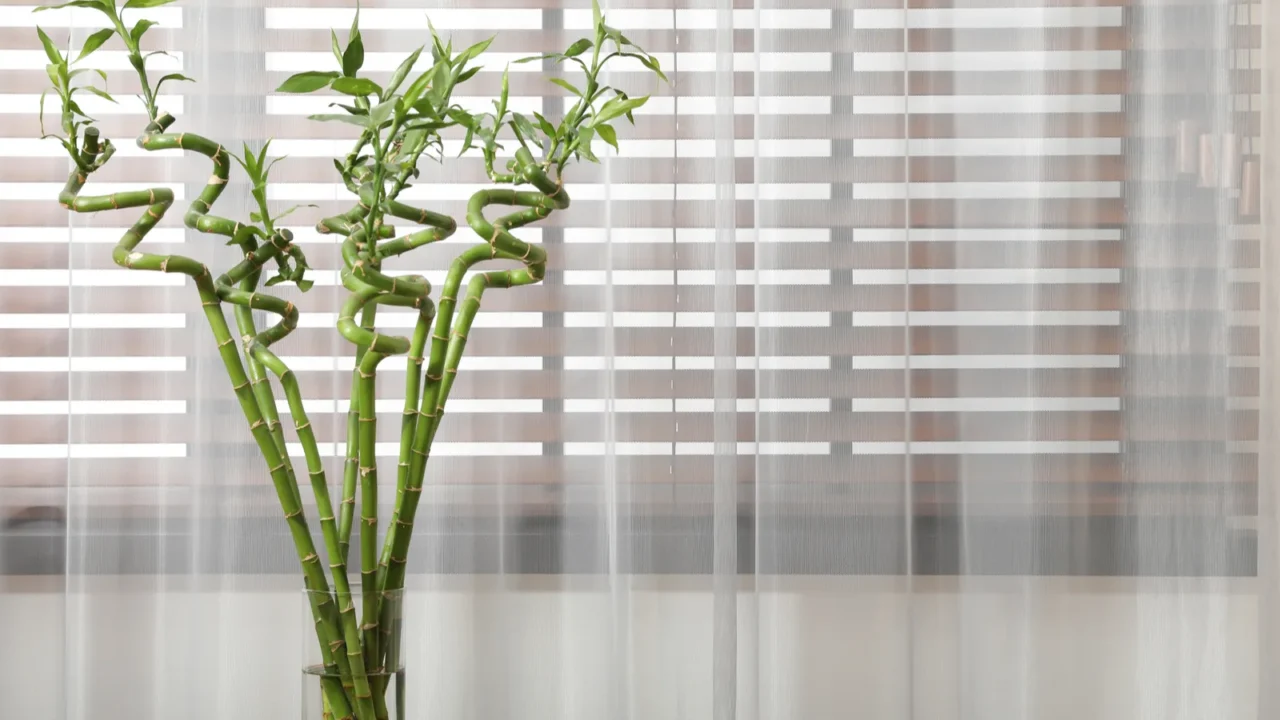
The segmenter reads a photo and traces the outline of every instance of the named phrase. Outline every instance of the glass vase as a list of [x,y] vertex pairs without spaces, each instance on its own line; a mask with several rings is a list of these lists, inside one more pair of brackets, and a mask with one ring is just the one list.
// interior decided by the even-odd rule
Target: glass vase
[[[404,630],[404,590],[379,593],[376,627],[364,611],[364,596],[358,591],[349,594],[323,593],[307,590],[302,593],[303,617],[302,720],[340,720],[345,717],[362,718],[367,713],[370,720],[403,720],[407,718],[405,702],[405,672],[401,650]],[[349,641],[353,633],[359,640],[359,654],[349,653]],[[339,706],[340,712],[334,712],[334,702],[348,705],[349,709]],[[357,669],[364,667],[364,683],[360,682]],[[370,648],[376,652],[376,657],[370,661]],[[361,691],[361,684],[368,689],[367,695]],[[340,640],[332,635],[340,632]]]

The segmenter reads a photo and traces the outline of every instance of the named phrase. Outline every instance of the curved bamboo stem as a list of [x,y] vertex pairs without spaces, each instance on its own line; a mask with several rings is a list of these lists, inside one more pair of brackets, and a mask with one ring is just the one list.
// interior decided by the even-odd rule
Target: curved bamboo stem
[[[70,175],[58,201],[67,209],[84,214],[109,210],[146,207],[144,215],[123,235],[111,254],[114,262],[124,268],[184,274],[193,279],[222,360],[251,431],[269,467],[270,475],[291,533],[307,586],[316,591],[311,594],[324,665],[341,670],[345,663],[335,657],[334,644],[341,642],[333,618],[328,583],[312,540],[287,461],[265,419],[220,304],[240,290],[218,285],[206,265],[187,256],[146,253],[135,250],[149,231],[155,227],[175,201],[172,192],[162,187],[102,196],[80,195],[89,177],[77,167]],[[213,173],[201,194],[191,203],[183,224],[200,232],[244,239],[252,230],[242,229],[241,224],[208,213],[223,191],[229,175],[229,155],[222,146],[199,135],[166,133],[174,118],[166,113],[151,122],[136,143],[148,152],[175,148],[204,154],[214,163]],[[95,127],[86,129],[82,156],[89,158],[94,170],[101,167],[115,151],[109,140],[101,143]],[[351,705],[340,684],[327,683],[325,690],[332,708],[342,718],[352,717]],[[287,317],[279,325],[262,333],[269,338],[281,337],[292,329]],[[251,295],[246,301],[250,307],[266,296]],[[297,325],[294,311],[292,325]]]
[[[486,287],[510,287],[538,283],[545,274],[546,252],[539,246],[526,243],[511,234],[509,230],[544,218],[569,206],[571,200],[559,181],[551,181],[529,151],[522,149],[517,152],[513,167],[515,180],[533,185],[537,190],[491,189],[477,192],[468,203],[467,221],[472,230],[488,242],[467,248],[451,265],[438,305],[428,366],[411,451],[411,467],[395,522],[388,529],[379,576],[379,590],[392,591],[403,587],[407,556],[431,445],[443,415],[444,406],[453,383],[472,323]],[[481,273],[470,281],[456,321],[453,316],[463,275],[477,263],[498,258],[517,260],[525,265],[519,269]],[[490,222],[484,216],[484,209],[491,205],[524,206],[527,210]]]

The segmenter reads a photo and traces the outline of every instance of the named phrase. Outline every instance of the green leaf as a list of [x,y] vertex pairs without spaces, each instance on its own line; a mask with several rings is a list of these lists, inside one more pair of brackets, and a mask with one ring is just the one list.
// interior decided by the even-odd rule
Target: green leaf
[[65,62],[62,56],[49,36],[41,28],[37,26],[37,32],[49,60],[55,65],[60,65]]
[[475,132],[473,126],[468,125],[466,135],[465,135],[462,148],[459,154],[459,157],[469,150],[473,145]]
[[333,81],[331,85],[332,89],[341,93],[351,95],[357,97],[365,97],[371,95],[380,95],[383,89],[376,83],[365,78],[343,77]]
[[540,129],[549,137],[554,138],[556,135],[555,127],[540,113],[533,110],[533,114],[538,121]]
[[287,281],[282,275],[276,275],[266,280],[263,286],[269,287],[277,285]]
[[599,109],[585,126],[591,128],[620,116],[624,115],[645,104],[650,96],[638,98],[625,98],[620,96],[612,99]]
[[171,80],[178,81],[183,81],[194,82],[194,79],[178,73],[173,73],[164,76],[157,82],[154,89],[154,93],[158,95],[160,89],[164,82]]
[[243,158],[232,155],[246,171],[246,173],[255,184],[259,181],[259,168],[256,157],[246,142],[243,142]]
[[130,38],[136,46],[146,31],[157,24],[155,21],[147,19],[141,19],[130,32]]
[[655,57],[643,54],[635,53],[625,53],[620,53],[621,56],[634,58],[638,60],[648,69],[653,72],[665,82],[669,82],[668,78],[661,69],[659,61]]
[[492,36],[487,39],[473,45],[468,48],[460,54],[453,60],[453,64],[459,67],[463,66],[469,61],[478,56],[488,48],[496,36]]
[[[431,87],[426,96],[432,108],[440,108],[446,104],[446,98],[451,90],[452,85],[448,80],[449,75],[448,71],[449,61],[447,57],[438,63]],[[435,110],[430,110],[423,114],[433,114]]]
[[476,124],[475,117],[460,107],[456,106],[451,108],[447,111],[447,115],[456,123],[464,127],[470,128],[474,128]]
[[513,113],[513,122],[515,127],[525,140],[531,141],[543,148],[543,143],[537,132],[527,117],[520,113]]
[[362,128],[366,127],[367,118],[353,116],[351,115],[327,114],[310,115],[307,119],[324,122],[342,122],[357,126]]
[[417,61],[424,47],[419,47],[403,61],[393,74],[392,78],[386,87],[383,94],[382,99],[386,99],[392,95],[395,91],[403,82]]
[[255,223],[262,223],[263,219],[261,214],[255,211],[251,211],[249,215],[251,221]]
[[602,26],[603,22],[603,19],[598,0],[592,0],[593,26],[597,28]]
[[284,159],[285,155],[277,158],[268,165],[264,165],[268,150],[272,140],[268,138],[264,143],[257,157],[256,161],[259,168],[262,168],[261,179],[265,182],[272,166],[277,162]]
[[457,77],[454,83],[455,85],[465,82],[473,77],[482,69],[478,66],[466,70]]
[[65,107],[72,112],[88,119],[97,122],[93,118],[89,116],[73,101],[66,101]]
[[607,26],[604,26],[605,35],[614,41],[620,52],[623,46],[635,46],[620,30]]
[[300,204],[293,206],[281,213],[275,216],[275,220],[279,220],[291,214],[297,210],[304,207],[315,208],[319,206],[312,204]]
[[613,147],[615,150],[619,150],[615,130],[610,126],[602,123],[594,128],[596,132],[605,142]]
[[343,58],[343,51],[335,31],[331,29],[331,49],[340,67],[342,66]]
[[374,107],[369,111],[368,122],[368,127],[372,129],[378,128],[390,118],[392,112],[395,108],[396,104],[396,100],[389,100]]
[[587,38],[582,38],[575,42],[565,51],[564,56],[567,57],[576,57],[594,46],[593,42]]
[[600,162],[591,150],[591,143],[594,137],[594,132],[592,128],[584,128],[579,135],[580,140],[578,150],[581,154],[593,162]]
[[111,95],[100,89],[90,85],[86,85],[81,88],[91,93],[107,100],[113,103],[117,102]]
[[514,61],[513,64],[521,64],[553,58],[563,61],[565,57],[562,53],[548,53],[540,55],[521,58]]
[[275,92],[290,93],[310,93],[328,86],[332,82],[339,77],[339,72],[323,72],[309,71],[296,74],[288,78],[277,88]]
[[296,285],[301,292],[305,293],[309,291],[314,285],[314,281],[308,280],[300,279],[296,281]]
[[354,78],[356,74],[363,66],[365,54],[362,40],[358,34],[357,34],[347,47],[342,58],[343,75],[349,78]]
[[418,119],[409,121],[405,126],[405,130],[429,130],[433,131],[441,129],[449,124],[439,120],[429,119]]
[[365,109],[339,103],[330,103],[329,107],[338,107],[343,109],[352,115],[367,116],[369,112]]
[[575,95],[582,98],[583,92],[564,79],[556,77],[553,77],[548,79],[553,83],[569,91]]
[[47,134],[44,128],[44,115],[45,103],[47,95],[47,90],[41,93],[39,104],[39,123],[41,130],[42,140]]
[[344,76],[354,78],[363,65],[365,57],[365,53],[362,38],[358,27],[360,10],[359,3],[357,2],[356,10],[349,33],[348,45],[342,56],[342,66]]
[[57,5],[49,5],[36,7],[32,12],[39,12],[47,10],[60,9],[70,7],[78,7],[95,9],[107,13],[107,9],[100,0],[73,0]]
[[439,63],[442,59],[446,59],[450,56],[446,51],[433,24],[428,15],[427,20],[431,36],[433,40],[432,47],[433,63]]
[[422,94],[442,66],[442,63],[438,63],[429,70],[414,80],[406,90],[402,97],[406,108],[415,105]]
[[67,84],[63,78],[60,71],[60,65],[50,64],[46,64],[46,72],[52,83],[60,96],[65,96],[64,90]]
[[90,35],[86,40],[76,61],[80,61],[100,47],[115,34],[115,29],[107,28],[96,32]]
[[94,69],[94,71],[100,76],[104,83],[104,87],[108,81],[108,77],[105,71],[101,69]]
[[129,0],[124,6],[124,9],[135,8],[137,9],[157,7],[169,4],[177,0]]

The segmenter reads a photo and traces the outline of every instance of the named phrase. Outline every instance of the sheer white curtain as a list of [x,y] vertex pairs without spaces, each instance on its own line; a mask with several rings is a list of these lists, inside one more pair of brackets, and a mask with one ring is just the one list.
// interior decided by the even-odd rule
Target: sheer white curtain
[[[430,471],[413,552],[408,671],[415,718],[913,718],[1269,718],[1276,560],[1268,451],[1275,449],[1273,254],[1262,241],[1257,163],[1275,91],[1262,6],[1231,0],[854,0],[612,0],[610,21],[661,59],[672,80],[623,133],[622,152],[570,176],[571,210],[531,234],[552,256],[545,286],[488,295]],[[0,510],[56,506],[66,526],[34,535],[35,522],[6,525],[0,611],[0,692],[13,716],[59,719],[297,717],[305,626],[287,533],[188,287],[98,282],[119,217],[74,218],[66,240],[66,437],[7,441]],[[346,208],[326,158],[343,151],[341,134],[303,119],[327,103],[270,94],[287,73],[328,61],[328,27],[346,28],[355,4],[314,0],[187,0],[162,12],[157,38],[200,83],[169,99],[183,127],[234,146],[276,138],[278,201]],[[494,92],[504,61],[567,46],[589,23],[589,3],[568,0],[380,1],[361,4],[371,69],[385,72],[426,39],[424,11],[461,46],[500,33],[476,94]],[[280,346],[302,378],[315,426],[339,473],[349,361],[325,314],[337,309],[336,246],[297,227],[320,284],[296,303],[320,315]],[[101,182],[164,181],[191,195],[208,174],[200,159],[121,153]],[[456,214],[484,176],[476,159],[423,169],[421,202]],[[512,74],[515,102],[553,114],[564,100],[543,66]],[[5,387],[15,397],[45,349],[8,337]],[[173,226],[160,239],[226,265],[232,252]],[[396,267],[438,278],[462,239]],[[39,164],[37,178],[8,164],[0,184],[54,186],[65,167]],[[69,448],[57,468],[10,448],[61,441]],[[35,261],[13,249],[18,222],[1,227],[6,270]],[[228,216],[248,215],[243,184],[234,181],[218,207]],[[40,53],[30,26],[1,13],[23,53]],[[129,138],[138,114],[105,115],[108,136]],[[61,14],[48,25],[82,39],[86,15]],[[646,93],[649,79],[619,68],[613,82]],[[403,376],[389,368],[381,396],[395,398]],[[12,437],[31,419],[7,405]]]

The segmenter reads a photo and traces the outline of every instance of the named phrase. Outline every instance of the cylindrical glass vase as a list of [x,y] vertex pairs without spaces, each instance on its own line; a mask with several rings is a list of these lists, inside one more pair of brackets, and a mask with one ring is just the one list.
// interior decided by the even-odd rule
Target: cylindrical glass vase
[[365,615],[365,597],[358,590],[350,594],[324,593],[307,590],[302,593],[303,640],[302,693],[302,720],[340,720],[345,717],[396,720],[406,719],[403,654],[401,650],[404,630],[404,590],[379,593],[374,600],[378,605],[375,612]]

